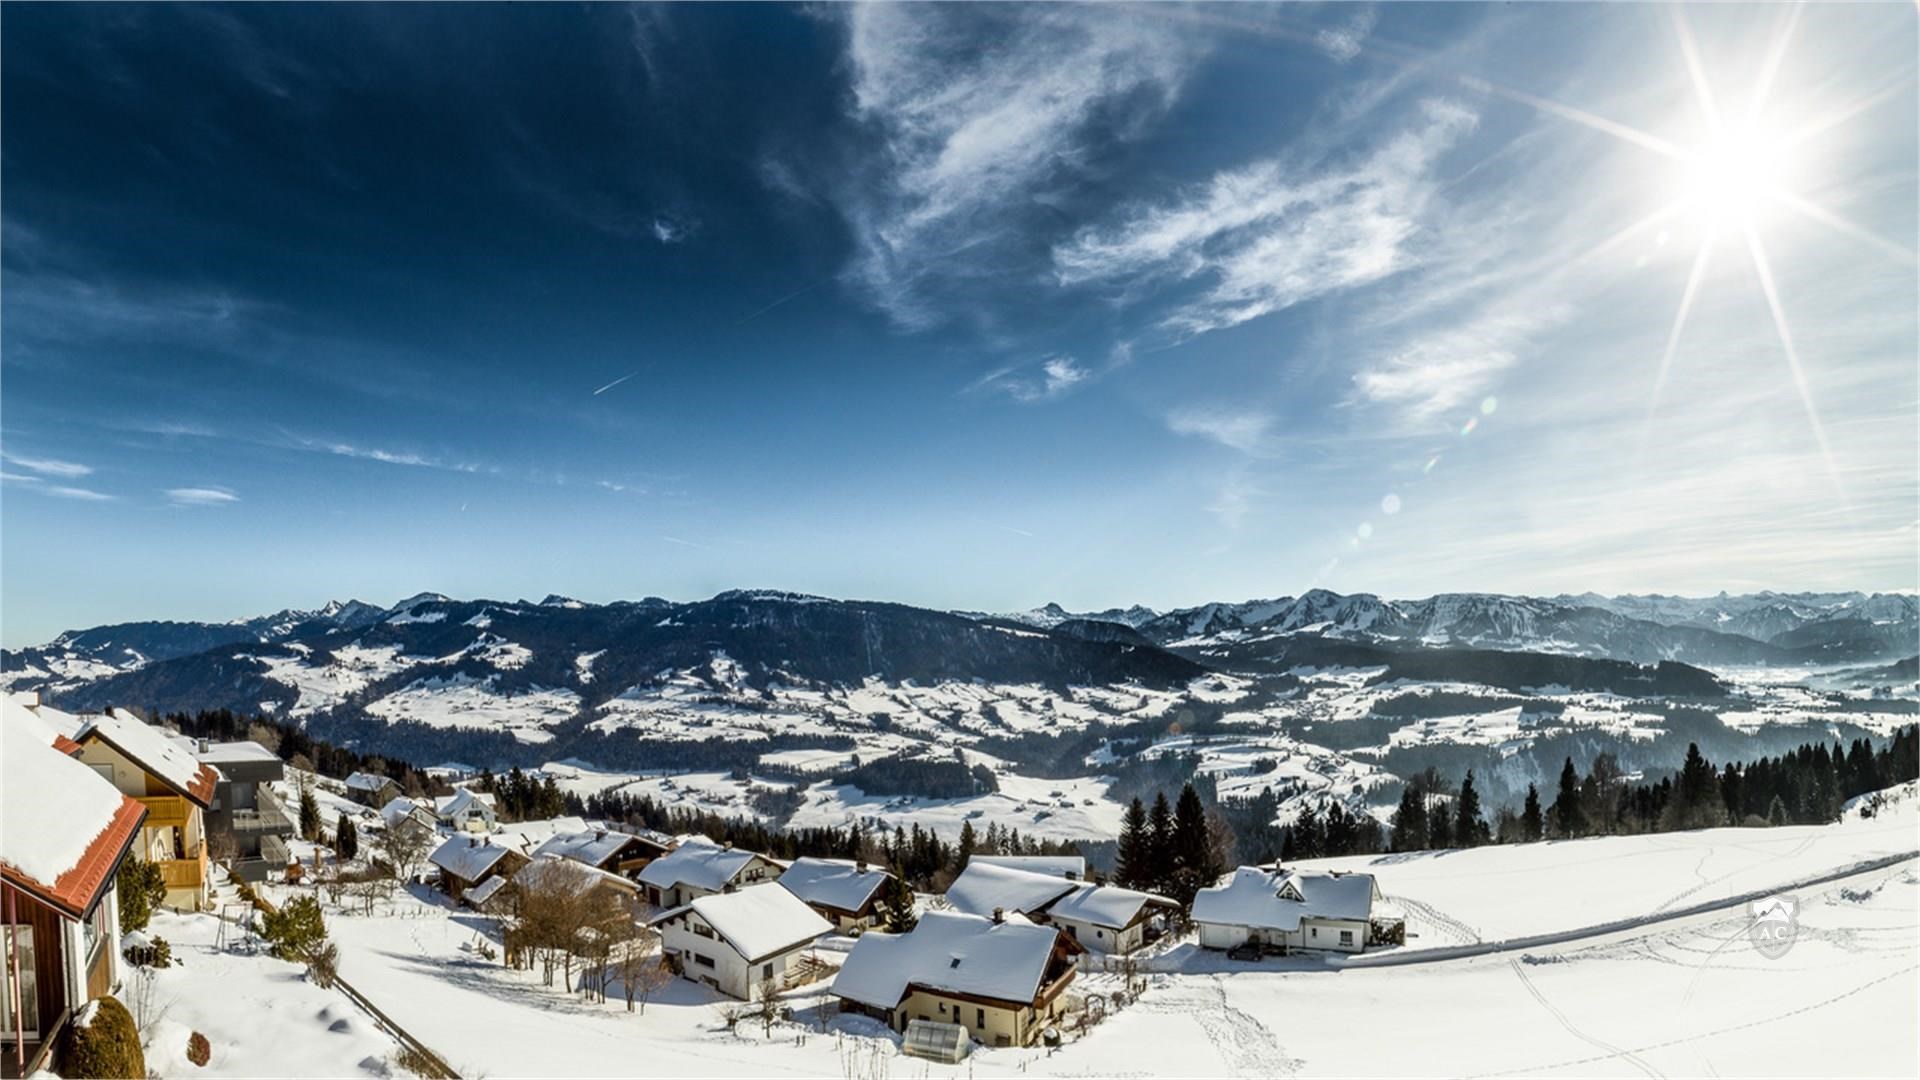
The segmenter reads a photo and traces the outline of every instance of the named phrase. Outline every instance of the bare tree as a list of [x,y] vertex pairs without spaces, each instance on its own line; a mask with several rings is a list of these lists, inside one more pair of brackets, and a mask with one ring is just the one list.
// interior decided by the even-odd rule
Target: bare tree
[[374,858],[376,863],[385,863],[395,881],[402,882],[410,881],[427,855],[429,847],[435,838],[423,829],[409,826],[409,819],[403,818],[394,824],[383,829],[374,842]]
[[770,1037],[771,1026],[781,1018],[782,1008],[779,998],[780,986],[778,979],[770,973],[762,978],[758,988],[759,996],[752,1004],[751,1014],[763,1024],[763,1037]]
[[660,936],[649,928],[636,926],[636,934],[624,943],[616,961],[628,1011],[635,1011],[635,1000],[640,1002],[639,1012],[644,1016],[644,1008],[652,993],[667,984],[673,976],[663,957],[655,954],[654,949]]

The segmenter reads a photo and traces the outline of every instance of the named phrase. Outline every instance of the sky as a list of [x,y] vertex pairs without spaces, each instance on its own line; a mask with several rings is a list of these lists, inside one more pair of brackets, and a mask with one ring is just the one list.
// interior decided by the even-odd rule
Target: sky
[[0,637],[18,647],[75,627],[144,618],[223,620],[350,596],[384,604],[425,589],[463,597],[696,598],[734,587],[772,587],[963,609],[1182,605],[1332,589],[1407,598],[1463,589],[1531,593],[1914,588],[1920,581],[1920,375],[1917,370],[1915,6],[1233,5],[1218,6],[8,6],[0,69]]

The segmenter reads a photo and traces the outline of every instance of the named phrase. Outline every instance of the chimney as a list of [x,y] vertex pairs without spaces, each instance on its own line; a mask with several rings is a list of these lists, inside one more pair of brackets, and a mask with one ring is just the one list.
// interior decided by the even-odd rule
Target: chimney
[[856,860],[856,873],[864,875],[868,870],[868,863],[863,858]]
[[995,907],[992,912],[992,922],[995,924],[1002,924],[1005,920],[1005,915],[1004,908],[999,907]]
[[205,755],[209,750],[209,740],[205,738],[198,739],[198,753]]
[[469,847],[472,848],[477,847],[477,838],[470,836],[469,839]]
[[723,850],[730,851],[733,849],[733,842],[729,840],[723,843]]
[[597,829],[595,833],[595,841],[604,840],[606,835],[606,830],[602,829]]

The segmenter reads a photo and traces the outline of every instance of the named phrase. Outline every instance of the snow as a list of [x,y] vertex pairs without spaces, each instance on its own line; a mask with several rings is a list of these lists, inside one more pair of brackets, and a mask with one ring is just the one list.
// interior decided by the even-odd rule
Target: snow
[[1076,885],[1063,877],[995,865],[974,857],[947,890],[946,898],[956,911],[987,917],[996,911],[1028,914],[1046,907],[1056,899],[1075,889]]
[[53,749],[54,730],[10,696],[0,700],[4,715],[0,730],[0,790],[5,792],[6,812],[0,816],[0,859],[35,881],[51,887],[62,874],[79,864],[94,840],[110,826],[121,805],[121,796],[115,787],[84,764]]
[[116,709],[108,713],[90,717],[81,739],[96,732],[141,767],[182,792],[192,789],[204,766],[186,749],[169,738],[165,730],[149,725],[126,710]]
[[1237,869],[1224,885],[1198,890],[1192,908],[1193,922],[1297,932],[1303,917],[1363,921],[1371,918],[1376,878],[1362,873],[1302,873],[1243,866]]
[[796,860],[783,872],[777,882],[804,902],[847,912],[858,912],[888,880],[889,874],[880,868],[862,867],[852,860],[805,857]]
[[533,855],[563,858],[597,867],[629,842],[638,838],[631,834],[612,830],[586,830],[579,832],[558,834],[546,840],[534,850]]
[[380,775],[363,772],[354,772],[345,778],[344,785],[350,791],[374,792],[393,783],[390,779]]
[[756,857],[755,853],[741,849],[725,848],[701,837],[687,840],[669,854],[651,862],[642,871],[638,879],[642,883],[664,889],[684,884],[701,889],[718,891],[727,884]]
[[[158,1016],[144,1037],[147,1067],[152,1074],[169,1077],[251,1077],[282,1076],[382,1077],[401,1073],[392,1062],[400,1050],[395,1041],[338,989],[323,990],[303,977],[299,965],[271,958],[264,950],[253,953],[216,950],[220,922],[211,915],[177,915],[162,912],[154,915],[149,934],[168,940],[175,963],[165,969],[127,970],[121,994],[133,1009],[142,981],[152,979],[152,1009]],[[211,1053],[206,1067],[195,1066],[186,1058],[187,1042],[194,1031],[206,1035]]]
[[1131,925],[1144,905],[1155,904],[1177,907],[1176,901],[1158,895],[1119,887],[1082,884],[1048,908],[1046,913],[1049,918],[1080,922],[1113,928],[1123,928]]
[[463,836],[453,836],[445,841],[430,854],[429,863],[467,882],[476,881],[489,872],[493,866],[508,854],[510,849],[483,838]]
[[403,671],[418,658],[403,658],[401,646],[364,647],[357,643],[332,649],[332,663],[316,666],[304,657],[266,656],[241,654],[235,659],[251,659],[266,666],[265,677],[295,688],[298,695],[289,713],[292,717],[306,716],[342,705],[352,695],[363,691],[374,681]]
[[[766,883],[727,893],[699,897],[687,905],[746,960],[751,961],[789,950],[831,932],[832,926],[792,893],[775,883]],[[669,912],[656,917],[656,923],[675,913]]]
[[583,683],[590,683],[594,677],[593,669],[595,663],[607,650],[601,649],[595,651],[582,653],[576,656],[574,664],[578,679]]
[[437,623],[443,621],[446,617],[446,611],[435,611],[419,614],[408,611],[388,618],[386,622],[393,625],[399,625],[421,623]]
[[890,1009],[899,1003],[910,985],[1007,1001],[1030,1002],[1037,993],[1059,931],[1020,922],[995,923],[987,917],[934,910],[923,915],[913,930],[905,935],[869,933],[862,936],[838,974],[833,989],[839,996],[872,1006]]
[[1087,876],[1086,860],[1080,856],[1033,856],[977,855],[971,857],[970,863],[980,863],[1058,877],[1084,880]]
[[440,728],[502,730],[526,743],[540,743],[553,739],[547,728],[570,719],[580,707],[580,696],[572,690],[534,687],[521,694],[498,691],[494,675],[479,681],[460,672],[446,677],[434,676],[415,680],[401,690],[370,703],[365,711],[384,720],[417,722]]

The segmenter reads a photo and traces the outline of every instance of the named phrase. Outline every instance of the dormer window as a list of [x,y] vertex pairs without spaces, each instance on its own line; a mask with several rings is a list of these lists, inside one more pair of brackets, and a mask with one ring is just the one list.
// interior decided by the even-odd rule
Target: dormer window
[[962,957],[955,956],[950,959],[950,969],[957,969],[960,965],[962,961]]

